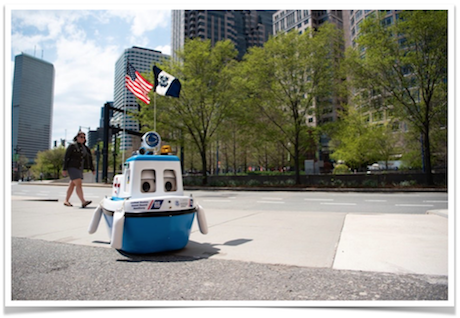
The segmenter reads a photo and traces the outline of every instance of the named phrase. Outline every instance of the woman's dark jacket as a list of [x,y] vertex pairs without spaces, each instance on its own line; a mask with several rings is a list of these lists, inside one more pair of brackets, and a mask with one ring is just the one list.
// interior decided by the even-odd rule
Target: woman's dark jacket
[[86,145],[75,142],[68,147],[65,154],[63,169],[65,172],[69,169],[67,168],[88,169],[94,171],[94,167],[91,152],[89,148]]

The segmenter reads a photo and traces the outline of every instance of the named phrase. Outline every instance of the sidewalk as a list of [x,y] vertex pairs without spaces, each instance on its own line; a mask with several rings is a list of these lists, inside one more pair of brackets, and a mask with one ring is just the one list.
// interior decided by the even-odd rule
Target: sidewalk
[[[346,270],[448,276],[448,222],[447,211],[431,211],[424,215],[396,215],[392,214],[372,215],[335,213],[291,212],[282,214],[268,211],[244,211],[233,209],[231,210],[207,210],[206,214],[209,230],[208,235],[201,235],[195,220],[193,225],[189,245],[175,254],[199,259],[206,258],[307,267],[342,269]],[[71,208],[63,206],[62,202],[46,201],[36,198],[12,197],[11,236],[82,245],[109,248],[109,236],[103,218],[96,233],[92,235],[88,234],[87,229],[98,202],[93,202],[89,208],[83,209],[75,206]]]

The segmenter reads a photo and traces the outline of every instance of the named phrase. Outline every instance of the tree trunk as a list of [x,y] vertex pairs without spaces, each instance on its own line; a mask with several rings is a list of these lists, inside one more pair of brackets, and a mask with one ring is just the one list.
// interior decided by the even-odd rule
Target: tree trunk
[[429,185],[434,185],[431,162],[431,157],[430,142],[428,125],[425,125],[426,127],[423,137],[424,159],[425,170],[426,182]]
[[301,184],[300,177],[300,149],[299,151],[300,143],[300,135],[301,125],[298,119],[299,118],[298,113],[294,114],[296,126],[295,129],[295,138],[294,151],[295,171],[295,181],[296,185],[300,185]]
[[[300,179],[300,173],[299,168],[300,164],[299,147],[298,143],[296,142],[295,146],[294,144],[294,149],[295,155],[294,153],[295,175],[296,185],[300,185],[301,184]],[[298,138],[295,139],[297,139],[296,141],[298,141]]]
[[208,181],[207,174],[207,159],[206,157],[207,153],[206,145],[203,144],[200,153],[202,161],[202,174],[203,172],[202,179],[202,184],[203,186],[207,185]]
[[236,175],[237,173],[237,167],[236,150],[236,145],[235,134],[233,134],[233,141],[232,139],[233,143],[233,174]]

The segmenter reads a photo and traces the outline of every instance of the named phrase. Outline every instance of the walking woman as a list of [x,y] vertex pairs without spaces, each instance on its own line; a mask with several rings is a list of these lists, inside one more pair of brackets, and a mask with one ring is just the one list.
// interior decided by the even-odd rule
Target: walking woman
[[85,132],[79,131],[77,135],[74,139],[74,143],[69,146],[66,151],[64,160],[63,175],[64,177],[69,176],[70,180],[64,204],[69,207],[73,205],[69,201],[75,187],[77,195],[81,202],[83,209],[93,201],[86,201],[84,198],[82,186],[83,174],[84,169],[90,169],[95,175],[95,171],[90,150],[85,144],[86,140]]

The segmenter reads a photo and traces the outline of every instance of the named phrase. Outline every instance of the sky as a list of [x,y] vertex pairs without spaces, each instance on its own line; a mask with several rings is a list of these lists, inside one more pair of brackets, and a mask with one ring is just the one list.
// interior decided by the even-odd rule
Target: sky
[[99,10],[77,9],[47,10],[11,10],[11,84],[13,79],[15,56],[24,53],[37,57],[53,64],[55,69],[55,78],[52,129],[52,141],[61,139],[72,140],[80,127],[86,132],[98,128],[101,108],[108,101],[113,101],[114,73],[116,60],[123,54],[125,49],[137,46],[157,50],[165,54],[171,54],[171,10],[153,10],[149,7],[144,9],[134,10],[121,9]]

